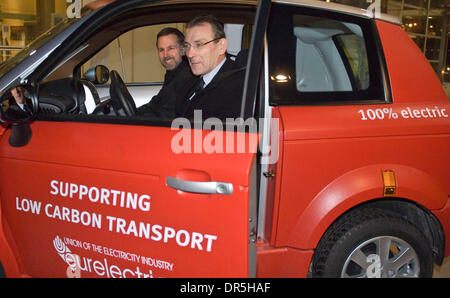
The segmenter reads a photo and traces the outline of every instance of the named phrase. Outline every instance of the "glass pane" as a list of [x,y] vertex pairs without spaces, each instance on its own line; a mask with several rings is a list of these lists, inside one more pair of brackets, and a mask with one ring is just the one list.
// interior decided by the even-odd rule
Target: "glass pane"
[[408,16],[404,16],[402,21],[404,30],[409,33],[412,33],[425,34],[426,24],[427,19],[426,15],[406,15]]
[[352,72],[356,87],[359,90],[363,90],[369,87],[370,80],[368,64],[367,55],[364,40],[360,36],[354,35],[342,35],[337,37],[338,42],[342,48]]
[[405,8],[410,7],[422,8],[426,8],[428,5],[427,0],[404,0],[404,4]]
[[441,15],[440,17],[436,16],[432,16],[428,17],[428,35],[435,36],[442,36],[443,34],[443,18]]
[[369,85],[369,77],[367,56],[364,39],[361,28],[358,25],[317,17],[295,15],[294,18],[294,34],[296,38],[296,85],[298,91],[313,92],[353,91],[366,89]]
[[447,65],[447,66],[444,72],[444,82],[446,82],[450,83],[450,63],[448,64]]
[[445,65],[444,74],[444,81],[446,82],[450,82],[450,38],[448,41],[447,48],[448,46],[447,53],[447,57]]
[[445,7],[446,2],[448,2],[448,0],[430,0],[430,9],[444,9]]
[[440,49],[441,39],[432,38],[428,38],[426,43],[426,47],[425,56],[430,60],[438,60],[439,58]]
[[424,46],[425,38],[423,37],[412,35],[410,35],[411,39],[415,42],[421,51],[423,51]]
[[394,0],[388,0],[386,4],[386,12],[387,14],[395,16],[400,17],[402,8],[402,1]]
[[13,50],[5,49],[1,49],[0,52],[0,63],[1,63],[16,55],[19,51],[20,50]]
[[440,72],[439,67],[439,66],[438,62],[430,62],[430,64],[436,73],[439,73]]

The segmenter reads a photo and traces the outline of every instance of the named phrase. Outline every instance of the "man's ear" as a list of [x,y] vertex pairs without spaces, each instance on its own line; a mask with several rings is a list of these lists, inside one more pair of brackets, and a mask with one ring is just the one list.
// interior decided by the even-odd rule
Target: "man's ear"
[[228,43],[227,39],[223,38],[222,39],[221,38],[219,42],[220,48],[220,52],[223,56],[226,53],[228,45]]

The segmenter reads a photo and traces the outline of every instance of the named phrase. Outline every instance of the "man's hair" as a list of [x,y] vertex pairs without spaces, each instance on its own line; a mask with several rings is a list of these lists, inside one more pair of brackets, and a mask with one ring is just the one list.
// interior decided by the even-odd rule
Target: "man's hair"
[[213,31],[214,37],[214,39],[225,38],[226,38],[224,30],[224,24],[217,19],[217,18],[212,15],[202,15],[196,17],[187,24],[187,29],[207,23],[211,25]]
[[167,36],[173,34],[177,37],[177,43],[181,46],[183,46],[184,42],[184,37],[183,33],[178,30],[178,29],[170,27],[167,27],[163,29],[158,33],[156,41],[156,46],[158,46],[158,42],[159,38],[163,36]]

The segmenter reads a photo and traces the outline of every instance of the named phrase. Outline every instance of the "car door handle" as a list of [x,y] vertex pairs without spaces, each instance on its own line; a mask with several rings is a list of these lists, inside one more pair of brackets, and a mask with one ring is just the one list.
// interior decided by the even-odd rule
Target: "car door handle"
[[233,192],[233,185],[230,183],[221,182],[217,182],[213,181],[209,182],[187,181],[168,176],[166,179],[166,184],[170,187],[179,190],[187,192],[195,193],[208,194],[214,194],[231,195]]

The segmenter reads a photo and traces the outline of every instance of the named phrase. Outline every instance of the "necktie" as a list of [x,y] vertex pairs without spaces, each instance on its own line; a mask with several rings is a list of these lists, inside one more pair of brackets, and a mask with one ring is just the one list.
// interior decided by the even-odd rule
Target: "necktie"
[[29,107],[25,104],[24,103],[23,109],[28,115],[32,115],[32,112]]
[[194,90],[193,88],[193,92],[189,98],[189,100],[192,100],[198,92],[199,92],[204,89],[205,81],[204,83],[203,78],[199,78],[199,79],[196,84]]

